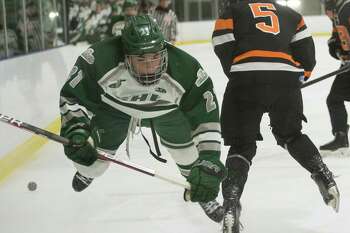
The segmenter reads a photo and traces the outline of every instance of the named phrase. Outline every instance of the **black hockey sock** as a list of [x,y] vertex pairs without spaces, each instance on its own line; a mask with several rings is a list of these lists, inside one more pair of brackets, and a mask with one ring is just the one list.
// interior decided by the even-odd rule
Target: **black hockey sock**
[[250,162],[242,156],[237,154],[232,154],[234,155],[228,155],[226,162],[226,166],[228,169],[228,175],[226,179],[222,182],[222,190],[224,199],[228,199],[237,201],[238,202],[241,196],[246,182],[248,177],[248,173],[250,165]]
[[301,135],[297,137],[292,140],[287,142],[287,148],[292,157],[303,167],[311,173],[314,173],[321,169],[321,167],[325,166],[319,153],[317,149],[313,143],[309,138],[307,135],[301,134]]

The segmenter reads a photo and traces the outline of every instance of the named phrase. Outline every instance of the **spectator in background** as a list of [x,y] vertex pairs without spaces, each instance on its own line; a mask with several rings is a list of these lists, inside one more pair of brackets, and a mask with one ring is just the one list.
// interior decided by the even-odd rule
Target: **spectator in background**
[[123,11],[123,8],[124,0],[108,0],[108,4],[110,5],[112,9],[112,13],[111,16],[115,16],[122,15]]
[[110,5],[106,3],[106,0],[96,0],[92,5],[93,12],[88,21],[86,25],[88,29],[88,42],[91,44],[95,43],[102,40],[106,38],[106,36],[108,28],[108,21],[110,16],[112,12],[112,9]]
[[32,52],[41,50],[42,46],[41,41],[41,34],[40,32],[41,28],[40,23],[40,19],[38,7],[35,3],[34,1],[27,1],[25,9],[26,11],[26,18],[25,20],[22,14],[19,15],[19,20],[18,22],[17,29],[19,40],[19,46],[21,50],[25,51],[26,49],[25,33],[27,33],[28,49],[28,51]]
[[132,16],[136,16],[138,13],[138,1],[136,0],[125,0],[123,6],[123,15],[121,15],[111,16],[110,21],[108,28],[108,36],[120,36],[121,34],[121,30],[124,28],[125,22],[126,17]]
[[169,6],[170,6],[171,0],[159,0],[159,4],[156,8],[153,14],[153,16],[156,20],[163,33],[166,40],[172,44],[175,44],[176,40],[177,32],[177,17],[174,11],[171,10]]
[[155,5],[149,0],[140,0],[139,9],[138,15],[139,13],[139,15],[146,14],[153,14],[155,7]]
[[70,43],[74,44],[80,41],[85,41],[86,39],[86,33],[85,26],[87,21],[92,13],[92,10],[89,2],[84,0],[80,0],[80,1],[75,0],[75,1],[70,2],[69,15],[69,27]]
[[46,0],[42,2],[43,6],[43,13],[42,11],[43,23],[44,37],[45,45],[45,49],[49,48],[53,48],[57,46],[58,38],[57,32],[58,24],[57,18],[58,14],[57,10],[51,1]]
[[[7,33],[8,53],[8,57],[10,57],[16,55],[18,52],[18,46],[17,37],[15,31],[11,29],[7,28]],[[4,18],[0,17],[0,60],[6,58],[6,51],[5,36],[5,32],[4,28],[3,19]]]
[[97,1],[92,1],[89,5],[83,4],[79,6],[78,14],[74,17],[75,22],[72,26],[72,22],[70,23],[70,27],[75,26],[75,28],[71,28],[72,32],[70,42],[74,44],[81,41],[86,41],[91,44],[95,43],[102,40],[106,38],[108,27],[108,20],[112,12],[112,8],[109,3],[103,0],[95,0]]
[[57,37],[56,28],[55,18],[50,19],[49,15],[53,8],[49,1],[43,1],[44,5],[43,6],[44,11],[42,12],[43,24],[41,26],[39,8],[36,1],[32,0],[28,0],[25,8],[26,12],[26,16],[25,20],[22,14],[19,15],[19,20],[17,26],[17,33],[19,40],[19,46],[21,50],[25,51],[26,46],[25,35],[25,30],[27,34],[28,50],[30,52],[38,51],[43,49],[50,48],[54,47],[56,42]]

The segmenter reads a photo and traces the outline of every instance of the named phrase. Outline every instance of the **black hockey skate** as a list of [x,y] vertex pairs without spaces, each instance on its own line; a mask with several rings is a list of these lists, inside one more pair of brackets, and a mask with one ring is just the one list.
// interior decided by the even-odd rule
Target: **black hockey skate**
[[348,154],[345,152],[347,152],[349,148],[348,135],[348,134],[349,133],[340,131],[341,132],[337,132],[333,135],[335,136],[333,140],[331,142],[327,143],[324,145],[320,146],[320,151],[323,156],[325,156],[330,154],[333,152],[338,152],[343,155]]
[[223,233],[239,233],[241,229],[241,224],[239,218],[240,218],[241,210],[241,203],[233,200],[225,200],[224,203],[224,208],[223,227]]
[[207,202],[199,202],[199,204],[204,211],[207,216],[212,220],[218,223],[222,221],[223,219],[224,212],[224,208],[215,200]]
[[329,206],[331,206],[337,213],[339,210],[339,205],[340,197],[338,189],[335,181],[334,180],[332,172],[330,172],[328,168],[324,165],[321,170],[317,172],[312,174],[311,177],[316,183],[322,196],[325,203]]
[[78,172],[76,172],[73,178],[72,182],[72,186],[74,190],[74,191],[79,192],[83,191],[85,189],[90,185],[93,180],[93,178],[89,178],[82,175]]

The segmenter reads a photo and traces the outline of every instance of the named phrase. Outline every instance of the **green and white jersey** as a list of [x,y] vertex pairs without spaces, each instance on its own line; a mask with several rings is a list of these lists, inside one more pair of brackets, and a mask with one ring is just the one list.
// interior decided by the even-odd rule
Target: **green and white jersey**
[[148,86],[141,85],[130,74],[123,63],[125,59],[121,37],[116,37],[95,44],[85,51],[77,60],[66,82],[61,91],[60,106],[62,121],[61,134],[65,134],[78,127],[89,128],[90,121],[96,115],[110,117],[121,112],[136,118],[142,119],[160,117],[176,109],[181,111],[190,123],[194,141],[216,151],[220,151],[220,131],[218,103],[214,93],[212,81],[202,68],[196,59],[180,49],[167,43],[168,59],[168,68],[166,73],[162,75],[160,82],[154,85]]
[[116,109],[136,118],[142,119],[145,118],[152,118],[163,115],[179,107],[181,98],[185,92],[185,90],[179,83],[174,80],[167,74],[163,74],[159,83],[155,85],[147,86],[142,85],[133,78],[125,67],[124,63],[120,63],[117,67],[113,69],[98,81],[98,83],[105,93],[101,95],[101,101],[111,106]]

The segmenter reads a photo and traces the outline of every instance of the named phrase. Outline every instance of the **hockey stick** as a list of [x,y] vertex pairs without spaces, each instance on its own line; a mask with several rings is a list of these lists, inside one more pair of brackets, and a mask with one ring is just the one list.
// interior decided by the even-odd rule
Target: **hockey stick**
[[338,75],[346,72],[350,70],[350,64],[348,64],[343,66],[339,69],[330,73],[320,77],[312,80],[303,84],[301,87],[302,88],[304,88],[319,82],[329,78],[335,75]]
[[[149,169],[133,163],[119,159],[114,159],[109,157],[110,155],[106,153],[99,152],[98,159],[111,162],[122,166],[131,169],[149,176],[155,177],[159,179],[163,180],[169,183],[185,188],[184,198],[186,201],[190,200],[190,184],[186,182],[178,181],[172,178],[169,178],[163,175],[156,173],[156,170]],[[48,138],[48,139],[59,143],[65,145],[71,145],[71,143],[68,139],[53,133],[18,120],[0,113],[0,121],[6,123],[10,125],[44,137]]]

